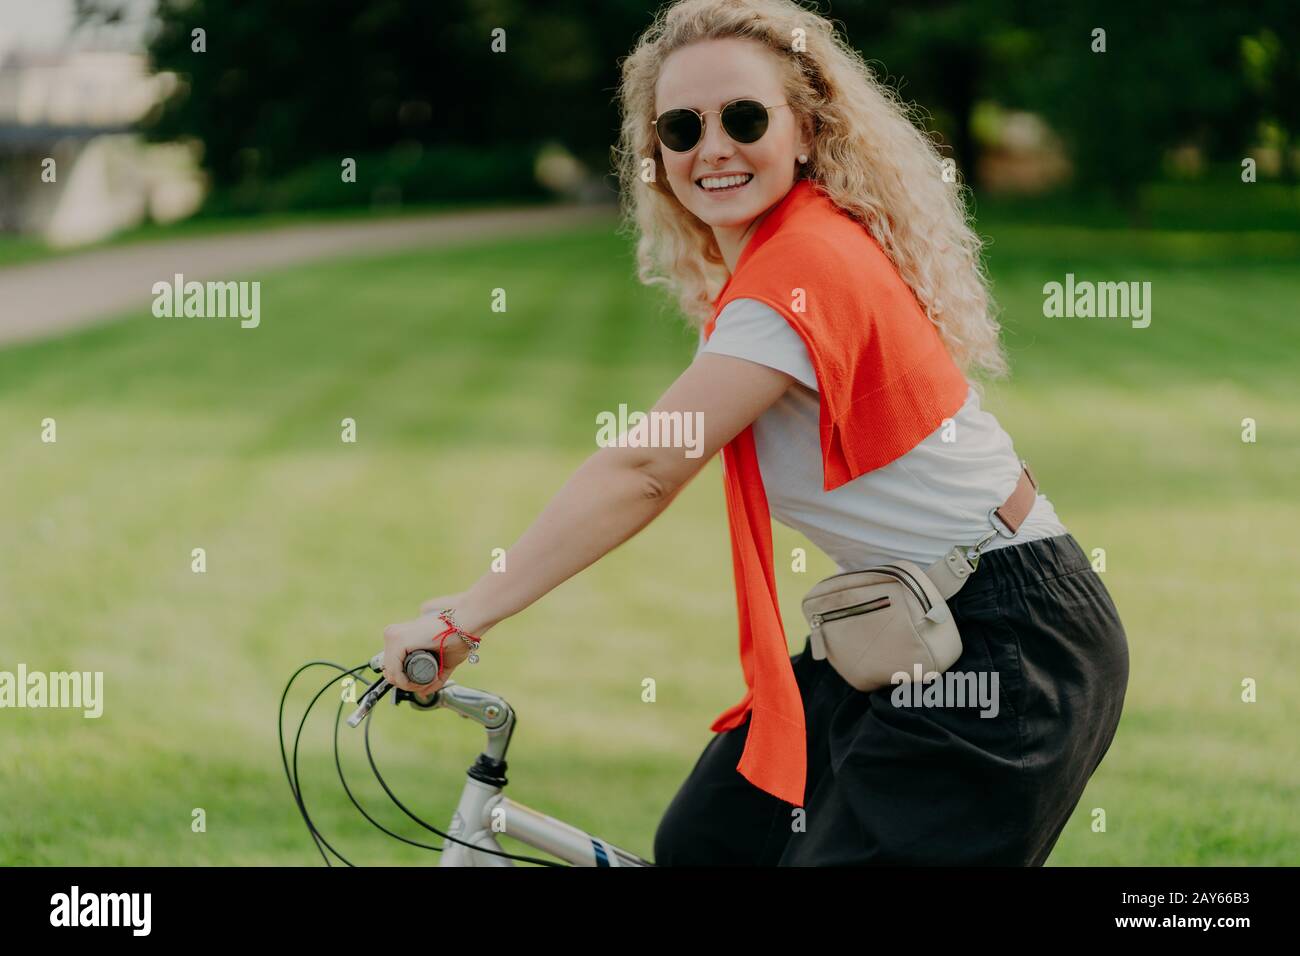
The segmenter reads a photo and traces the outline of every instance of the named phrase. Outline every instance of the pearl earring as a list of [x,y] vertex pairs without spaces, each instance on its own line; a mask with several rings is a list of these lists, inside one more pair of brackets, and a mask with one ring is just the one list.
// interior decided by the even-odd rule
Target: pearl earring
[[805,154],[799,154],[798,159],[799,163],[804,164],[808,163],[808,156]]

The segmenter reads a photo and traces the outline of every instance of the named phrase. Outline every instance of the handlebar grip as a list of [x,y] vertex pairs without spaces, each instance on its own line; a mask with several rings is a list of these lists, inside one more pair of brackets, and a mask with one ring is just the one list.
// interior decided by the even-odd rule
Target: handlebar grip
[[428,650],[416,650],[407,655],[403,667],[406,677],[413,683],[419,685],[425,685],[435,680],[440,670],[440,661],[436,653]]
[[[419,685],[427,684],[436,679],[440,669],[440,662],[436,653],[426,650],[417,650],[408,654],[404,662],[403,669],[408,679]],[[381,678],[374,683],[361,700],[357,709],[347,720],[348,726],[357,727],[373,707],[393,686],[386,680]],[[382,655],[377,655],[370,665],[375,668],[382,667]]]

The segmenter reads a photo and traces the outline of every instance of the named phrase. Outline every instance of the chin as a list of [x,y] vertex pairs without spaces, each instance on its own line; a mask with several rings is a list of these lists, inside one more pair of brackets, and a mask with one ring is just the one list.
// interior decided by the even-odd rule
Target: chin
[[698,218],[711,227],[736,227],[747,226],[763,209],[734,209],[732,210],[702,209],[694,210]]
[[700,220],[713,227],[728,227],[745,226],[773,204],[776,200],[759,199],[754,197],[747,197],[745,201],[723,204],[712,203],[708,200],[696,201],[689,207]]

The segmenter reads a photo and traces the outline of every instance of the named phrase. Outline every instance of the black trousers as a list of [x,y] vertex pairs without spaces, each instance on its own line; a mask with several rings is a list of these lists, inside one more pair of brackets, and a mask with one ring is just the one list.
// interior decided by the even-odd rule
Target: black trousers
[[1116,734],[1128,681],[1129,658],[1126,634],[1108,590],[1071,533],[984,552],[975,573],[950,601],[964,649],[949,671],[977,672],[990,690],[996,673],[996,704],[946,700],[944,707],[899,700],[893,685],[863,694],[845,682],[825,660],[813,660],[809,645],[791,660],[805,706],[809,766],[804,808],[795,807],[753,786],[737,770],[750,722],[713,736],[665,813],[655,834],[654,853],[657,865],[1043,865]]

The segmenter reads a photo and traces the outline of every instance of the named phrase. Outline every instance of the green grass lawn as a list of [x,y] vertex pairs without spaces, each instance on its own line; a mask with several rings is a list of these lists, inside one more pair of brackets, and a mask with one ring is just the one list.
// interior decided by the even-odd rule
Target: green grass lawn
[[[648,407],[690,358],[695,340],[651,292],[637,286],[624,244],[596,228],[551,237],[362,258],[262,276],[261,327],[245,331],[233,320],[155,320],[146,309],[63,339],[0,351],[0,669],[104,671],[104,716],[57,710],[0,711],[0,864],[321,864],[283,779],[274,724],[283,682],[301,662],[318,657],[356,666],[380,648],[383,626],[414,616],[425,597],[466,588],[517,536],[594,446],[597,411]],[[1300,295],[1300,239],[1285,233],[1130,233],[1001,224],[992,233],[991,266],[1016,375],[986,397],[1084,550],[1105,549],[1105,579],[1129,631],[1132,676],[1120,733],[1051,856],[1050,864],[1293,864],[1300,860],[1297,613],[1300,585],[1288,571],[1300,531],[1296,302]],[[661,518],[610,556],[488,635],[479,665],[462,667],[457,678],[506,696],[521,717],[509,757],[510,796],[648,857],[657,820],[710,737],[709,721],[743,694],[720,469],[716,459]],[[385,705],[377,711],[371,740],[388,783],[414,811],[443,827],[483,737],[468,720]],[[343,796],[330,755],[334,705],[313,714],[302,759],[304,796],[321,829],[353,862],[411,864],[438,859],[373,831]],[[1081,279],[1151,281],[1155,313],[1147,330],[1120,320],[1043,318],[1041,285],[1070,271]],[[343,727],[344,765],[357,798],[389,827],[419,841],[440,843],[390,805],[367,771],[359,733]],[[792,653],[804,645],[798,597],[833,566],[815,553],[805,574],[776,563]],[[327,673],[318,669],[292,698],[289,728]],[[358,422],[357,444],[339,441],[344,416]],[[778,557],[802,541],[778,525]],[[57,444],[39,441],[44,418],[57,420]],[[1244,417],[1258,421],[1258,442],[1240,441]],[[190,572],[194,547],[206,548],[207,573]],[[1258,682],[1258,703],[1240,702],[1245,678]],[[508,312],[489,309],[496,287],[507,290]],[[1093,808],[1105,808],[1107,832],[1091,832]],[[642,702],[644,679],[656,680],[657,701]],[[206,812],[206,832],[191,832],[194,809]]]

